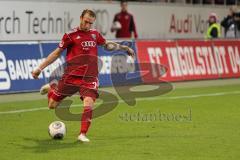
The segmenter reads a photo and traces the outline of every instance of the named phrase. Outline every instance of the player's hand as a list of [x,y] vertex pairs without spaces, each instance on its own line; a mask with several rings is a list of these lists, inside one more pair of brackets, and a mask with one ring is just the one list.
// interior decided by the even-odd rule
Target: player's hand
[[131,56],[134,60],[135,56],[135,53],[133,49],[129,47],[128,46],[127,52],[129,56]]
[[34,79],[38,79],[38,77],[41,73],[41,69],[37,68],[38,69],[33,70],[31,73]]

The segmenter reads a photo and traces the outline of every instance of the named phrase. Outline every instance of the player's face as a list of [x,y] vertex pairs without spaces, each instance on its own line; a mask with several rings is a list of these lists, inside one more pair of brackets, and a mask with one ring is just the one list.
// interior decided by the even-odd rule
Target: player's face
[[93,22],[94,24],[95,18],[91,16],[87,13],[82,17],[80,17],[81,22],[80,25],[80,29],[84,31],[89,31],[91,29]]
[[121,2],[121,7],[122,11],[127,11],[127,2],[123,2],[122,4]]

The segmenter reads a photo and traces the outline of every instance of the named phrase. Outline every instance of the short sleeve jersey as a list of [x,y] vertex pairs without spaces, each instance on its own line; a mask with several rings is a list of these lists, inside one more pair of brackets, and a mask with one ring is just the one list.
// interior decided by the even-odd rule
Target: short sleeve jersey
[[79,29],[80,28],[76,28],[71,31],[72,32],[66,33],[64,35],[60,43],[59,44],[59,48],[63,49],[67,49],[66,60],[67,65],[66,66],[65,70],[65,74],[75,75],[76,76],[80,76],[97,77],[98,75],[98,54],[97,45],[101,45],[105,44],[106,41],[100,33],[96,30],[92,29],[86,32]]

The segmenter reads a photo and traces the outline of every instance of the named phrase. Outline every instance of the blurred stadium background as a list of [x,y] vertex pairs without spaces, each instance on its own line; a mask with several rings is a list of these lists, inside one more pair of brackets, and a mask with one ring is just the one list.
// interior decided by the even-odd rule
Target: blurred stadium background
[[[0,160],[17,159],[87,159],[145,159],[190,160],[194,159],[209,160],[238,159],[240,146],[239,111],[240,85],[240,37],[230,38],[225,38],[223,27],[221,37],[217,39],[207,40],[205,36],[208,26],[208,15],[213,12],[217,14],[219,24],[229,13],[229,8],[234,6],[236,14],[240,13],[239,6],[240,0],[147,0],[129,1],[128,6],[129,12],[134,15],[138,35],[138,39],[116,39],[111,30],[114,15],[120,11],[119,1],[105,0],[107,1],[53,0],[48,1],[44,0],[10,0],[6,1],[0,0],[0,7],[0,156]],[[130,61],[120,52],[108,52],[99,46],[99,57],[103,64],[100,70],[99,78],[101,91],[111,93],[117,100],[117,104],[111,99],[107,99],[108,104],[116,104],[111,111],[96,118],[89,133],[91,144],[81,144],[76,142],[80,122],[62,120],[67,126],[67,135],[63,141],[54,141],[48,136],[47,127],[53,120],[60,120],[53,110],[48,110],[46,98],[38,93],[39,87],[48,82],[52,71],[65,63],[64,55],[42,73],[39,80],[33,80],[30,73],[58,44],[63,34],[79,24],[79,18],[81,11],[86,8],[93,9],[97,15],[97,20],[93,27],[97,29],[108,39],[131,46],[137,52],[136,62]],[[70,113],[77,114],[81,113],[82,106],[77,95],[68,99],[74,100]],[[129,97],[136,101],[135,106],[128,106]],[[95,107],[97,108],[106,100],[100,98]],[[240,20],[236,20],[235,24],[240,28]],[[133,78],[126,78],[129,73],[133,74]],[[146,74],[140,71],[148,71]],[[150,92],[155,94],[149,96]],[[166,88],[163,83],[169,86]],[[160,91],[155,88],[160,87]]]

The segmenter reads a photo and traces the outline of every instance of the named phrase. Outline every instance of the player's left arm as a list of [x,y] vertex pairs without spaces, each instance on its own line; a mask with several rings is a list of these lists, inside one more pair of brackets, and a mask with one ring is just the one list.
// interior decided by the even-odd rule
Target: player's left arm
[[115,42],[110,41],[106,41],[104,45],[103,45],[105,49],[107,49],[109,51],[115,51],[119,50],[126,51],[130,57],[131,56],[133,58],[135,57],[135,53],[133,49],[125,45],[121,45]]

